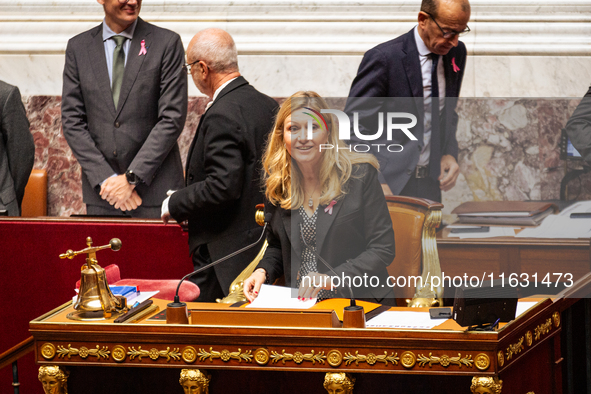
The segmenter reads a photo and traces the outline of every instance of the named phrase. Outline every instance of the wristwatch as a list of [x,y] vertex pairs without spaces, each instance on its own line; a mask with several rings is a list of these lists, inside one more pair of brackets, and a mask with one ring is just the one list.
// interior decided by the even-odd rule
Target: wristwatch
[[128,170],[125,174],[127,180],[130,185],[134,185],[134,186],[139,184],[143,181],[137,175],[130,170]]

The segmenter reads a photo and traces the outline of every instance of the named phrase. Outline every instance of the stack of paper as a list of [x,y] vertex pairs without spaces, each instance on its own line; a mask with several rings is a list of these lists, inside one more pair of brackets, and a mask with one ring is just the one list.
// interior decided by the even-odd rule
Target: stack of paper
[[471,224],[525,225],[537,225],[546,217],[558,209],[556,205],[544,202],[514,201],[494,201],[476,202],[475,201],[463,203],[451,212],[458,215],[460,223]]

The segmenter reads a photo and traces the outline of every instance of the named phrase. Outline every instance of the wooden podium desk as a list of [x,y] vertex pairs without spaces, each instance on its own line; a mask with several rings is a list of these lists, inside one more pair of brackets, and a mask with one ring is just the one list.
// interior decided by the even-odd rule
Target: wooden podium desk
[[546,239],[501,237],[478,239],[461,239],[457,237],[449,237],[449,228],[444,228],[437,233],[437,244],[441,268],[443,273],[450,276],[474,275],[480,277],[493,274],[494,279],[499,279],[499,274],[504,274],[506,279],[512,274],[527,274],[531,283],[534,273],[538,275],[539,282],[547,273],[551,274],[551,282],[555,282],[558,277],[552,273],[559,273],[563,274],[560,282],[564,281],[564,274],[568,273],[572,274],[575,281],[591,271],[591,244],[590,239]]
[[[465,332],[453,321],[449,320],[432,330],[311,328],[223,326],[201,325],[167,325],[163,322],[149,322],[145,320],[128,324],[116,324],[108,322],[75,322],[64,318],[72,309],[71,302],[30,322],[30,329],[35,341],[35,355],[37,364],[58,364],[70,370],[69,393],[165,393],[183,393],[178,381],[181,368],[202,368],[213,374],[209,393],[326,393],[322,386],[325,372],[349,372],[356,376],[355,393],[389,392],[420,393],[435,391],[439,393],[470,393],[471,378],[475,376],[497,376],[504,380],[502,394],[545,394],[562,392],[560,343],[562,300],[543,299],[518,318],[496,332]],[[165,301],[155,300],[161,311],[166,305]],[[189,308],[205,305],[189,303]]]

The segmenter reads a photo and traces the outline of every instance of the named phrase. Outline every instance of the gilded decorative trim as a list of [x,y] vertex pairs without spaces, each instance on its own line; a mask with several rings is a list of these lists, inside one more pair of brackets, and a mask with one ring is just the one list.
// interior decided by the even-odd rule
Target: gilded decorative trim
[[265,365],[269,362],[270,358],[269,351],[264,348],[260,348],[255,351],[254,355],[254,359],[257,364],[261,365]]
[[560,322],[561,318],[560,313],[557,311],[555,311],[552,316],[554,325],[557,329],[560,326]]
[[50,343],[47,343],[43,344],[40,350],[41,355],[46,359],[48,360],[52,359],[55,355],[56,353],[56,349],[54,345]]
[[139,345],[137,350],[133,347],[129,347],[127,354],[130,356],[130,360],[133,360],[136,356],[140,362],[143,357],[148,357],[154,361],[161,357],[166,359],[169,363],[171,358],[176,361],[178,361],[181,359],[181,355],[179,352],[179,348],[175,348],[171,351],[169,346],[164,350],[160,350],[153,348],[149,350],[143,350]]
[[348,352],[345,355],[344,359],[347,366],[354,362],[357,366],[361,362],[365,362],[370,365],[373,365],[379,362],[385,363],[385,366],[387,366],[390,361],[393,365],[397,365],[400,359],[397,355],[397,353],[392,353],[389,357],[386,350],[383,355],[377,355],[373,353],[370,353],[366,355],[360,355],[357,350],[354,355]]
[[464,365],[468,367],[472,367],[473,361],[471,355],[467,355],[463,358],[459,352],[457,357],[450,357],[446,355],[439,356],[433,356],[431,351],[427,357],[423,355],[419,355],[417,359],[419,366],[423,367],[428,364],[430,368],[434,364],[439,364],[442,366],[447,368],[450,365],[458,365],[460,369]]
[[326,357],[323,351],[316,354],[314,350],[311,350],[311,353],[307,354],[303,354],[300,352],[295,352],[294,354],[286,353],[283,349],[281,355],[275,351],[271,351],[271,358],[273,363],[277,363],[281,360],[284,365],[286,361],[294,361],[297,365],[305,361],[310,361],[314,364],[317,362],[324,364]]
[[120,345],[117,345],[113,347],[112,354],[113,359],[118,362],[123,362],[127,356],[126,351],[124,347]]
[[511,344],[507,349],[506,357],[507,361],[511,360],[513,357],[513,355],[516,355],[520,353],[524,348],[523,344],[524,340],[524,337],[521,337],[515,344]]
[[505,362],[504,355],[503,351],[498,351],[497,356],[498,363],[500,367],[503,367]]
[[533,341],[533,335],[531,331],[529,330],[528,330],[525,335],[526,343],[528,347],[532,345]]
[[186,346],[182,351],[181,356],[183,360],[187,363],[193,363],[197,358],[197,353],[196,349],[191,346]]
[[252,362],[253,356],[250,350],[242,352],[240,348],[235,352],[231,352],[225,348],[221,351],[214,351],[211,346],[208,351],[202,348],[199,349],[198,357],[201,362],[208,358],[211,363],[215,359],[220,359],[225,362],[232,360],[230,359],[236,360],[239,362],[245,361],[246,362]]
[[490,364],[490,360],[489,356],[483,353],[480,353],[475,357],[474,362],[476,368],[483,371],[489,368]]
[[416,357],[414,353],[410,351],[406,351],[401,354],[401,365],[406,368],[410,369],[410,368],[414,367],[414,366],[416,362]]
[[79,349],[71,347],[69,343],[67,349],[62,346],[58,345],[57,350],[58,357],[62,358],[66,357],[70,358],[77,355],[84,359],[89,356],[93,356],[99,358],[97,359],[103,358],[108,359],[110,352],[107,346],[103,346],[102,348],[98,345],[96,345],[96,349],[89,349],[83,346]]
[[327,360],[328,364],[332,367],[336,367],[340,366],[343,360],[342,354],[339,350],[333,349],[327,354]]
[[541,336],[546,334],[549,333],[552,327],[552,319],[548,318],[545,323],[543,323],[537,326],[534,330],[534,339],[538,341],[541,337]]
[[[421,274],[423,286],[422,288],[417,287],[414,298],[429,298],[433,297],[441,300],[443,296],[443,286],[434,287],[431,281],[433,277],[441,277],[442,273],[438,253],[436,239],[436,229],[440,226],[442,219],[442,210],[430,210],[425,213],[425,218],[422,231],[422,261],[423,269]],[[436,290],[434,295],[432,289]]]

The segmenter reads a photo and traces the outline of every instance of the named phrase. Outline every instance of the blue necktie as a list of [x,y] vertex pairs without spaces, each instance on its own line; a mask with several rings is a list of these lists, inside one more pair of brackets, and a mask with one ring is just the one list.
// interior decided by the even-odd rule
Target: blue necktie
[[431,144],[429,163],[429,176],[436,181],[440,174],[441,148],[441,144],[439,102],[439,89],[437,73],[437,67],[440,56],[432,53],[430,56],[432,60],[431,89],[431,100],[432,105],[431,112],[431,133],[430,146]]

